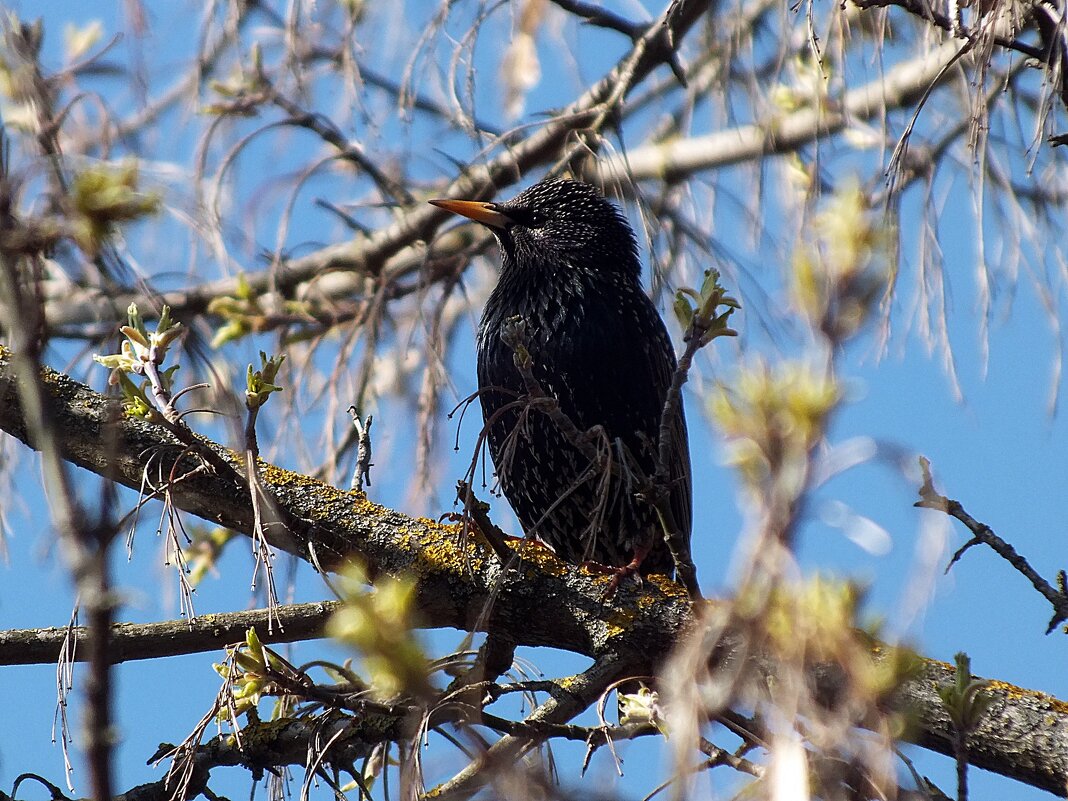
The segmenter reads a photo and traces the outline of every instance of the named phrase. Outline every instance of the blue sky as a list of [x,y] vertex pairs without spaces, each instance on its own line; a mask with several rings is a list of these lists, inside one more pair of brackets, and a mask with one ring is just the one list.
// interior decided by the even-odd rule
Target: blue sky
[[[1062,634],[1043,635],[1051,610],[1023,579],[988,550],[974,549],[947,576],[941,573],[949,554],[966,540],[964,532],[935,513],[915,509],[916,483],[895,464],[900,454],[923,454],[932,460],[939,487],[1010,542],[1048,579],[1068,564],[1065,421],[1047,410],[1057,344],[1026,272],[1013,293],[1005,275],[999,275],[987,369],[983,369],[975,269],[977,232],[948,212],[939,232],[949,287],[950,331],[963,399],[958,401],[937,352],[930,353],[909,318],[910,291],[916,280],[914,239],[906,232],[903,270],[889,354],[877,359],[872,336],[861,337],[842,354],[839,368],[851,391],[830,432],[832,445],[870,436],[883,456],[835,478],[818,492],[799,540],[799,558],[806,570],[857,580],[870,589],[866,611],[930,656],[949,661],[959,649],[970,654],[974,672],[1068,698],[1068,647]],[[702,412],[705,389],[754,354],[797,353],[797,342],[768,335],[743,309],[739,341],[714,345],[714,353],[700,355],[698,374],[687,392],[695,477],[695,558],[706,592],[714,594],[730,587],[730,570],[742,525],[734,477],[724,465],[722,443]],[[20,446],[6,440],[0,458],[19,457],[11,492],[4,492],[8,556],[0,566],[0,629],[65,625],[74,601],[49,525],[37,467]],[[158,742],[181,740],[212,702],[219,681],[209,665],[219,654],[119,665],[116,707],[121,734],[117,785],[123,789],[161,776],[142,764]],[[4,667],[0,705],[11,724],[0,730],[0,787],[7,788],[19,773],[36,772],[62,785],[62,757],[51,741],[54,667]],[[165,620],[177,615],[174,576],[160,564],[162,549],[149,524],[139,532],[131,561],[117,548],[114,571],[123,599],[121,620]],[[782,276],[764,266],[788,244],[777,240],[750,247],[743,222],[725,201],[717,210],[714,237],[739,260],[735,275],[778,296]],[[181,64],[193,39],[193,4],[149,4],[156,27],[145,45],[154,77],[166,85],[166,68]],[[409,509],[407,453],[415,435],[410,426],[381,426],[372,498],[388,505]],[[250,606],[251,557],[241,542],[225,556],[220,577],[207,580],[197,591],[196,608],[201,614]],[[118,29],[117,3],[40,1],[20,11],[46,19],[46,63],[58,65],[62,24],[68,20],[103,19],[108,35]],[[819,518],[839,501],[889,532],[888,552],[871,553]],[[660,776],[656,746],[630,744],[624,797],[639,798]],[[578,88],[565,65],[546,59],[543,82],[527,101],[530,112],[557,106]],[[307,211],[297,213],[289,243],[298,249],[324,237],[321,213],[310,209],[311,199],[339,186],[328,178],[299,197]],[[449,490],[466,466],[469,451],[451,452],[452,423],[443,423],[438,511],[448,511]],[[473,335],[468,314],[451,357],[456,395],[461,398],[475,387],[470,363]],[[1037,798],[1046,795],[973,770],[973,798]],[[129,239],[134,257],[149,263],[173,231],[165,221],[145,225]],[[237,181],[255,181],[255,161],[302,162],[273,148],[298,148],[308,140],[297,136],[252,151],[252,166]],[[952,788],[953,766],[945,759],[911,749],[918,766],[946,791]],[[175,118],[177,135],[143,148],[152,160],[178,159],[192,147]],[[582,661],[565,654],[528,651],[525,655],[549,674],[581,668]],[[970,208],[970,189],[962,179],[940,185],[945,210]],[[583,50],[582,75],[599,75],[618,53],[608,47]],[[313,600],[329,596],[317,578],[301,567],[292,600]],[[424,180],[450,172],[444,155],[419,150],[414,157]],[[233,348],[234,385],[260,342]],[[429,650],[455,647],[462,636],[454,631],[426,634]],[[234,797],[244,792],[246,774],[234,771],[216,790]],[[922,604],[910,590],[920,567],[934,560]],[[274,247],[270,214],[251,229],[256,244]],[[302,645],[294,657],[301,661],[323,652],[341,660],[341,648]],[[72,371],[101,385],[103,375],[81,354]],[[578,781],[576,756],[565,748],[560,770],[565,781]],[[902,218],[906,229],[921,213],[916,197],[907,195]],[[786,307],[769,311],[777,325],[790,331],[796,324]],[[58,347],[50,355],[54,367],[65,367],[76,351]],[[383,401],[379,419],[402,420],[404,409]],[[593,773],[610,776],[611,762],[604,753],[594,760]],[[167,269],[182,270],[189,253],[168,253]],[[124,64],[131,52],[129,37],[116,45],[115,58]],[[445,136],[439,146],[449,155],[464,159],[469,153],[449,150],[458,140]],[[75,784],[86,792],[85,773],[75,750]],[[729,188],[744,198],[748,188],[741,173]],[[488,111],[498,101],[486,88],[479,100]],[[422,131],[418,120],[405,135],[418,142]],[[1059,307],[1064,308],[1064,286],[1053,281]],[[114,102],[130,103],[129,94],[118,88]],[[475,432],[469,423],[461,437],[469,444]],[[1027,154],[1010,152],[1005,158],[1016,164]],[[271,435],[269,414],[260,435]],[[444,750],[427,758],[449,760]]]

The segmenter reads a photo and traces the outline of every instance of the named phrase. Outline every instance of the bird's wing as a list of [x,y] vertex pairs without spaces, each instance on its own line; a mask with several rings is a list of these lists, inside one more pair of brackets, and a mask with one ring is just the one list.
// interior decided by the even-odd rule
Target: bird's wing
[[[655,454],[665,399],[675,371],[676,360],[672,343],[662,320],[655,307],[639,287],[620,307],[592,303],[582,304],[586,315],[580,324],[592,335],[575,338],[557,353],[558,375],[545,377],[565,412],[583,429],[600,423],[612,439],[618,437],[630,450],[644,471],[651,473],[655,466]],[[680,399],[678,411],[670,427],[669,470],[671,508],[677,525],[688,545],[692,526],[692,492],[687,430]]]

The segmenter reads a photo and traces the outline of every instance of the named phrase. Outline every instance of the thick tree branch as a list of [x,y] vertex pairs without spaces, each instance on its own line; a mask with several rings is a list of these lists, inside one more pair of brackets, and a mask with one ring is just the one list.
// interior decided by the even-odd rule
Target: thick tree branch
[[[986,689],[993,701],[979,726],[968,736],[968,760],[971,765],[1000,773],[1062,797],[1068,797],[1068,703],[1043,693],[1026,689],[998,680],[992,680]],[[938,694],[938,688],[949,686],[954,681],[955,667],[948,663],[925,659],[920,676],[904,684],[897,696],[904,707],[916,712],[915,729],[907,734],[905,739],[925,748],[950,756],[954,754],[953,742],[954,730],[944,704]],[[1003,770],[1011,763],[1011,773]]]
[[[330,743],[322,761],[354,776],[360,775],[356,764],[367,757],[377,744],[410,737],[417,721],[403,715],[365,714],[358,716],[336,714],[324,720],[294,719],[250,724],[243,729],[240,742],[229,734],[216,736],[196,749],[186,779],[185,791],[180,798],[192,799],[205,792],[205,798],[219,798],[207,793],[211,770],[221,767],[243,767],[259,775],[266,765],[299,768],[307,767],[309,755],[322,752],[324,743]],[[114,797],[114,801],[174,801],[179,777],[169,774],[160,780],[136,786]],[[29,779],[36,779],[50,789],[53,801],[70,800],[60,789],[36,776],[24,775],[15,787]],[[151,764],[165,759],[175,746],[164,743],[147,762]],[[0,801],[13,801],[17,796],[0,792]]]
[[854,122],[875,119],[893,109],[903,108],[918,100],[936,79],[946,80],[949,76],[942,73],[944,66],[956,56],[961,46],[957,40],[950,40],[922,55],[893,66],[875,80],[846,92],[839,98],[827,98],[793,111],[769,118],[757,124],[739,126],[700,136],[678,138],[630,149],[625,156],[611,157],[598,164],[596,179],[611,185],[627,183],[619,178],[626,175],[628,181],[655,176],[666,181],[681,180],[695,173],[755,160],[765,155],[792,152],[805,145],[841,132]]

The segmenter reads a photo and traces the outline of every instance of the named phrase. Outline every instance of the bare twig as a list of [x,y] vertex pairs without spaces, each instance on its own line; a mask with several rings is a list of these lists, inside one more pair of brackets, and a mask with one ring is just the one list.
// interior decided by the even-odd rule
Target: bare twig
[[506,543],[508,535],[495,524],[491,520],[488,514],[489,504],[478,499],[475,495],[470,482],[461,479],[457,483],[457,498],[463,505],[463,513],[465,520],[469,519],[493,550],[502,564],[507,565],[516,557],[517,552],[511,549]]
[[[87,644],[89,671],[85,683],[87,702],[84,718],[87,732],[85,747],[93,796],[96,801],[110,800],[113,787],[111,685],[110,665],[108,659],[110,626],[117,601],[111,590],[108,571],[108,553],[117,531],[111,517],[116,489],[113,483],[107,482],[100,498],[100,510],[91,515],[82,507],[69,475],[55,415],[39,371],[39,357],[44,344],[40,337],[42,311],[32,290],[36,282],[38,257],[23,257],[2,247],[10,232],[20,227],[12,208],[11,186],[5,160],[0,166],[0,296],[0,323],[18,351],[14,357],[21,375],[15,391],[26,414],[27,433],[41,451],[48,502],[64,556],[73,577],[81,606],[88,620],[90,633]],[[6,142],[0,140],[0,152],[6,153]],[[112,460],[115,455],[108,451],[106,458]]]
[[969,515],[959,501],[947,498],[934,489],[930,463],[925,457],[920,457],[920,465],[923,472],[923,484],[919,491],[921,498],[915,505],[919,507],[938,510],[961,521],[972,534],[972,538],[955,552],[946,568],[947,572],[963,555],[967,550],[976,545],[986,544],[1031,582],[1032,586],[1053,605],[1054,613],[1045,632],[1050,633],[1060,624],[1068,619],[1068,588],[1063,569],[1057,574],[1058,589],[1054,587],[1033,569],[1025,558],[1018,554],[1012,546],[994,533],[990,527]]
[[426,797],[449,799],[453,801],[470,797],[488,782],[492,782],[494,771],[513,762],[547,736],[531,735],[540,725],[564,723],[594,703],[607,686],[628,670],[627,665],[616,658],[607,656],[599,659],[587,670],[581,674],[560,680],[551,696],[526,718],[524,732],[506,735],[488,749],[482,759],[467,766],[453,777],[427,793]]

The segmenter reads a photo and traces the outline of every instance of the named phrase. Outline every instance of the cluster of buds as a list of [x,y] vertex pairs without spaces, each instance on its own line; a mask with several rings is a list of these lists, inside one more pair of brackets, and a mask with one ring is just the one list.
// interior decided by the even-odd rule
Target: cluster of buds
[[[119,328],[124,337],[118,354],[93,355],[94,360],[112,371],[110,382],[120,386],[126,411],[131,416],[157,422],[161,412],[145,393],[150,385],[155,396],[169,399],[172,391],[173,375],[180,365],[176,364],[165,370],[159,369],[165,360],[169,347],[186,332],[181,323],[171,321],[169,307],[164,305],[155,331],[149,333],[135,303],[131,303],[128,309],[128,323]],[[146,381],[138,385],[129,378],[131,374],[145,377]]]
[[724,336],[736,337],[738,332],[728,326],[729,319],[734,311],[741,308],[739,302],[727,293],[726,289],[719,283],[720,275],[717,270],[707,270],[699,292],[687,287],[678,290],[673,303],[673,310],[685,333],[685,339],[688,343],[696,340],[696,348],[703,347],[716,338]]
[[139,171],[135,163],[116,166],[101,163],[75,175],[71,185],[71,199],[74,225],[73,236],[85,253],[96,254],[118,224],[133,221],[157,212],[160,207],[159,195],[139,191]]
[[254,628],[248,628],[245,643],[227,649],[229,658],[226,662],[213,664],[213,668],[229,683],[231,703],[225,705],[218,712],[219,723],[231,721],[233,717],[242,715],[256,709],[264,693],[270,689],[272,673],[276,674],[288,667],[284,660],[261,642]]
[[722,387],[709,404],[713,415],[727,439],[731,460],[751,490],[766,503],[774,498],[795,499],[804,489],[807,478],[809,454],[823,436],[828,418],[840,400],[841,391],[834,379],[802,363],[787,363],[774,370],[760,361],[744,369],[731,387]]
[[260,351],[261,366],[260,370],[254,370],[252,365],[248,364],[246,383],[246,405],[250,410],[257,409],[266,402],[272,392],[282,391],[283,387],[274,384],[279,368],[285,359],[284,355],[267,357],[264,352]]

